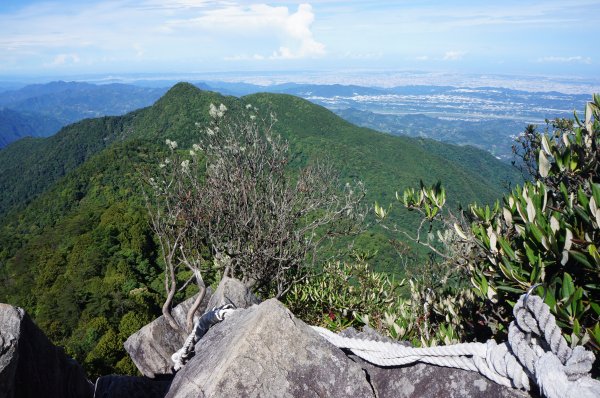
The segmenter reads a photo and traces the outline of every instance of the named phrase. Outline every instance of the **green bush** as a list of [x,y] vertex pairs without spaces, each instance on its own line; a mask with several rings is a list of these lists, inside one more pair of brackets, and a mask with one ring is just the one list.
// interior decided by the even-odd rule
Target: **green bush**
[[473,284],[478,295],[493,302],[496,307],[503,309],[493,321],[506,325],[506,316],[511,314],[510,308],[519,296],[536,284],[543,284],[536,292],[542,295],[572,345],[586,345],[596,352],[600,351],[600,256],[597,251],[600,244],[600,179],[598,175],[600,118],[600,96],[594,96],[594,101],[587,104],[584,123],[575,116],[575,122],[563,119],[552,122],[544,134],[530,127],[520,139],[523,163],[535,180],[517,188],[504,198],[502,204],[487,212],[479,206],[472,206],[473,223],[471,227],[472,237],[485,254],[485,259],[473,266]]
[[[460,336],[465,339],[505,338],[506,327],[512,319],[512,307],[520,295],[540,284],[535,293],[542,295],[560,325],[567,340],[573,345],[585,345],[598,353],[600,349],[600,256],[597,249],[600,244],[600,194],[598,133],[600,129],[600,96],[594,96],[594,100],[586,106],[585,121],[558,119],[550,123],[543,134],[531,125],[517,141],[515,151],[521,159],[520,167],[534,180],[516,188],[493,206],[470,205],[469,212],[460,212],[458,216],[444,210],[445,192],[439,183],[429,188],[422,184],[420,190],[407,189],[402,197],[396,196],[409,210],[419,211],[424,216],[422,226],[430,226],[424,238],[418,230],[416,240],[430,248],[443,268],[450,270],[458,282],[448,298],[453,303],[463,294],[465,276],[470,279],[477,300],[465,302],[473,308],[463,320],[472,324]],[[377,205],[375,211],[380,220],[387,216],[387,210]],[[454,315],[455,310],[448,308],[447,314]],[[431,232],[438,228],[437,237]]]
[[381,333],[395,339],[411,341],[415,345],[434,345],[440,343],[450,344],[458,342],[464,328],[463,320],[467,302],[472,301],[473,295],[469,290],[464,290],[459,294],[451,294],[443,288],[438,291],[423,288],[422,280],[396,281],[386,274],[371,270],[364,257],[357,256],[356,261],[344,263],[338,262],[326,264],[322,272],[307,279],[302,283],[294,285],[285,298],[287,304],[294,314],[310,324],[322,326],[337,332],[349,327],[360,327],[367,325]]
[[383,319],[385,311],[389,311],[396,299],[398,289],[403,285],[403,281],[399,283],[390,278],[385,274],[373,271],[366,262],[364,257],[357,256],[357,262],[333,262],[325,264],[321,272],[306,279],[301,283],[294,284],[290,291],[285,297],[286,303],[293,313],[310,324],[326,327],[337,332],[351,326],[362,326],[361,317],[368,314],[376,321]]

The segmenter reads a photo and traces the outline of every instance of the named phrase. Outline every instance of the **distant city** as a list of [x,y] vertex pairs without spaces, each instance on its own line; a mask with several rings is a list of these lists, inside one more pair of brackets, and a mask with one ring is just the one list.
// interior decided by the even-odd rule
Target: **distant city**
[[[406,71],[401,72],[381,71],[307,72],[229,72],[216,73],[99,75],[79,76],[57,76],[46,79],[89,83],[104,89],[102,95],[106,96],[110,84],[122,84],[154,91],[120,91],[120,95],[132,100],[123,105],[117,101],[111,105],[125,112],[134,109],[135,104],[140,107],[149,105],[179,80],[191,82],[203,89],[217,91],[227,95],[241,96],[263,91],[296,95],[327,108],[354,124],[392,134],[429,138],[460,145],[470,145],[483,149],[504,160],[512,159],[512,147],[515,137],[529,124],[544,125],[546,119],[572,117],[574,111],[582,112],[592,93],[600,91],[600,81],[581,78],[495,75],[475,75]],[[27,83],[45,84],[50,81],[42,78],[4,79],[0,78],[0,108],[19,111],[40,113],[47,117],[56,117],[54,109],[56,100],[45,112],[39,101],[32,101],[39,93],[17,95],[19,103],[11,99],[16,91],[28,92]],[[95,109],[93,102],[80,107],[88,111],[87,117],[111,114],[109,108]],[[59,85],[54,88],[46,88],[45,96],[54,89],[63,92],[65,88]],[[63,122],[73,122],[77,117]]]

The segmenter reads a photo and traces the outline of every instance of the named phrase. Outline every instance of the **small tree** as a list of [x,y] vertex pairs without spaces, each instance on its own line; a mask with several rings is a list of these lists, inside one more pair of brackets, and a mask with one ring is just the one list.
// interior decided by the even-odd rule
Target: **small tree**
[[338,176],[330,165],[317,161],[293,173],[290,166],[289,143],[273,132],[276,116],[261,117],[256,108],[248,104],[239,118],[229,117],[224,106],[210,106],[211,124],[202,134],[199,145],[206,157],[206,181],[201,191],[209,205],[204,210],[207,220],[207,234],[215,256],[224,260],[224,274],[237,277],[260,294],[282,297],[292,285],[305,277],[305,267],[314,265],[323,244],[338,236],[356,233],[366,213],[359,211],[359,204],[365,193],[361,182],[352,186],[348,183],[340,190]]
[[[194,280],[199,290],[199,294],[187,313],[186,320],[187,333],[192,329],[194,315],[204,297],[206,290],[201,270],[207,265],[202,253],[202,248],[206,246],[205,220],[202,212],[201,197],[195,194],[200,188],[198,177],[198,162],[192,162],[177,152],[177,142],[166,139],[166,143],[170,152],[154,172],[154,177],[150,177],[150,172],[146,173],[145,180],[150,188],[150,193],[146,193],[146,200],[151,226],[158,239],[165,269],[164,283],[166,295],[162,308],[162,313],[175,330],[180,330],[179,326],[170,313],[176,293],[186,288]],[[181,273],[191,274],[184,283],[180,282]],[[191,151],[191,157],[196,158],[195,152]]]
[[[365,193],[362,183],[347,183],[340,189],[340,180],[331,166],[318,161],[302,168],[292,169],[288,143],[273,131],[275,116],[260,117],[258,110],[250,105],[239,111],[238,118],[229,115],[225,106],[210,104],[211,124],[207,127],[199,126],[200,140],[190,151],[178,151],[176,142],[166,140],[171,154],[161,163],[154,176],[145,178],[153,192],[147,200],[152,226],[160,242],[165,268],[165,287],[167,295],[162,312],[172,325],[176,324],[170,313],[174,297],[182,283],[180,274],[185,270],[191,274],[183,286],[195,281],[202,292],[188,314],[188,329],[204,292],[203,272],[219,269],[224,275],[236,277],[260,295],[282,297],[295,283],[305,279],[307,267],[314,266],[318,256],[333,238],[359,232],[366,210],[358,208]],[[209,264],[203,259],[201,247],[209,246],[215,261]]]

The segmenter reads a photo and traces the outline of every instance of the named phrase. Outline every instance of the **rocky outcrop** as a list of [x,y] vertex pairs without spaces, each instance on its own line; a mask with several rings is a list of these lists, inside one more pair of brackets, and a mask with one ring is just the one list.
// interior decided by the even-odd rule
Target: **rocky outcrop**
[[22,309],[5,304],[0,304],[0,397],[4,398],[23,397],[31,397],[68,398],[73,397],[84,398],[93,396],[93,385],[88,381],[84,371],[75,361],[66,355],[62,349],[53,345]]
[[[139,371],[145,376],[151,378],[167,374],[172,374],[172,366],[171,355],[179,349],[183,344],[187,335],[181,331],[185,330],[187,312],[195,300],[195,296],[181,303],[174,308],[172,312],[173,317],[182,330],[174,330],[164,316],[159,317],[132,335],[125,341],[124,346]],[[212,290],[208,287],[204,298],[196,313],[201,315],[207,308],[212,295]]]
[[527,393],[519,390],[507,388],[493,382],[476,372],[430,365],[420,363],[407,366],[392,368],[383,368],[375,366],[357,358],[358,362],[368,375],[377,397],[395,397],[399,398],[418,397],[437,397],[460,398],[482,397],[489,398],[522,398],[532,396]]
[[238,310],[223,322],[212,327],[196,346],[196,354],[185,367],[176,374],[167,397],[236,397],[355,397],[372,396],[373,392],[360,366],[348,359],[344,353],[324,340],[303,322],[297,319],[278,300],[272,299],[245,310]]
[[[237,280],[224,278],[213,295],[207,294],[199,313],[228,303],[239,309],[227,313],[223,321],[213,326],[195,345],[194,355],[181,370],[172,375],[171,354],[180,349],[186,336],[170,328],[166,320],[159,318],[130,337],[126,346],[137,366],[153,378],[110,375],[98,378],[95,388],[86,378],[81,367],[63,353],[61,349],[53,346],[22,310],[8,305],[0,304],[0,398],[27,397],[86,397],[169,398],[242,396],[247,397],[458,397],[528,397],[537,395],[499,386],[477,373],[423,364],[386,368],[375,366],[329,343],[312,328],[297,318],[278,301],[273,299],[261,303]],[[341,333],[346,336],[383,341],[387,339],[367,328],[361,332],[351,329]],[[194,297],[174,309],[174,318],[183,325],[186,312]]]
[[231,304],[236,308],[247,308],[254,304],[258,304],[260,301],[249,289],[238,280],[232,278],[224,277],[215,291],[210,300],[207,307],[207,310],[227,304]]
[[95,385],[94,398],[113,398],[117,397],[136,398],[163,398],[168,391],[171,381],[170,377],[164,380],[151,379],[144,377],[123,376],[115,375],[110,375],[98,378]]
[[[173,318],[181,327],[181,331],[174,330],[165,318],[161,316],[129,337],[124,344],[126,350],[139,370],[144,376],[152,378],[173,373],[171,355],[181,348],[187,336],[183,331],[185,327],[187,311],[196,298],[192,297],[178,305],[172,311]],[[260,301],[241,282],[235,279],[224,277],[214,293],[208,288],[205,296],[196,314],[200,316],[207,310],[226,304],[231,304],[236,308],[245,308]]]
[[[173,398],[238,396],[255,397],[430,397],[436,396],[453,397],[528,397],[530,394],[500,386],[477,373],[422,364],[391,368],[377,367],[339,349],[322,338],[311,328],[296,318],[277,300],[272,299],[244,310],[239,310],[228,316],[223,322],[213,326],[196,345],[194,357],[175,375],[167,396]],[[347,337],[354,337],[381,340],[386,340],[372,331],[358,333],[351,330],[344,333]]]
[[[402,367],[384,368],[373,365],[354,355],[348,355],[361,366],[369,377],[370,382],[377,397],[396,397],[400,398],[415,397],[441,397],[464,398],[476,397],[505,398],[511,397],[518,398],[529,397],[529,394],[519,390],[506,388],[484,377],[480,373],[419,363]],[[371,340],[392,342],[392,340],[381,336],[371,329],[359,333],[353,329],[348,329],[341,333],[342,336]]]

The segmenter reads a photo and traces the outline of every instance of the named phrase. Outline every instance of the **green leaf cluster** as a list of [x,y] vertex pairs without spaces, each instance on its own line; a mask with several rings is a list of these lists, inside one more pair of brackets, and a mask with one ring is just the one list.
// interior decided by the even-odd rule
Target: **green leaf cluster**
[[[600,119],[600,96],[596,95],[586,108],[584,121],[555,120],[543,134],[530,125],[519,140],[523,150],[520,154],[524,165],[534,180],[517,187],[493,205],[471,205],[468,212],[461,211],[460,216],[442,212],[444,191],[438,187],[428,188],[422,184],[419,192],[409,188],[401,199],[407,208],[421,213],[430,226],[435,222],[444,232],[438,232],[439,244],[426,243],[436,256],[435,263],[451,271],[448,280],[454,275],[456,290],[450,294],[454,302],[466,289],[465,281],[469,280],[477,297],[465,301],[466,306],[472,308],[470,317],[462,317],[463,322],[474,325],[459,332],[459,337],[468,340],[495,337],[504,340],[507,326],[512,319],[512,307],[521,295],[540,285],[534,293],[542,295],[563,331],[566,338],[572,345],[586,345],[596,352],[600,351],[600,257],[597,252],[600,241],[600,211],[597,204],[600,199],[600,180],[598,176]],[[438,295],[446,289],[446,283],[438,287],[427,282],[423,287]],[[456,311],[448,308],[449,314],[454,315]]]
[[536,291],[543,296],[571,344],[587,344],[596,351],[600,351],[600,257],[597,252],[600,241],[600,213],[597,204],[600,199],[600,180],[598,176],[600,119],[600,96],[596,95],[586,108],[584,123],[577,118],[574,122],[556,121],[550,134],[531,131],[528,144],[530,148],[529,159],[537,159],[537,164],[533,163],[536,181],[517,188],[489,213],[479,206],[471,207],[474,218],[471,228],[475,239],[486,255],[485,261],[475,265],[473,279],[476,292],[483,298],[490,298],[507,312],[517,297],[539,283],[544,286]]

